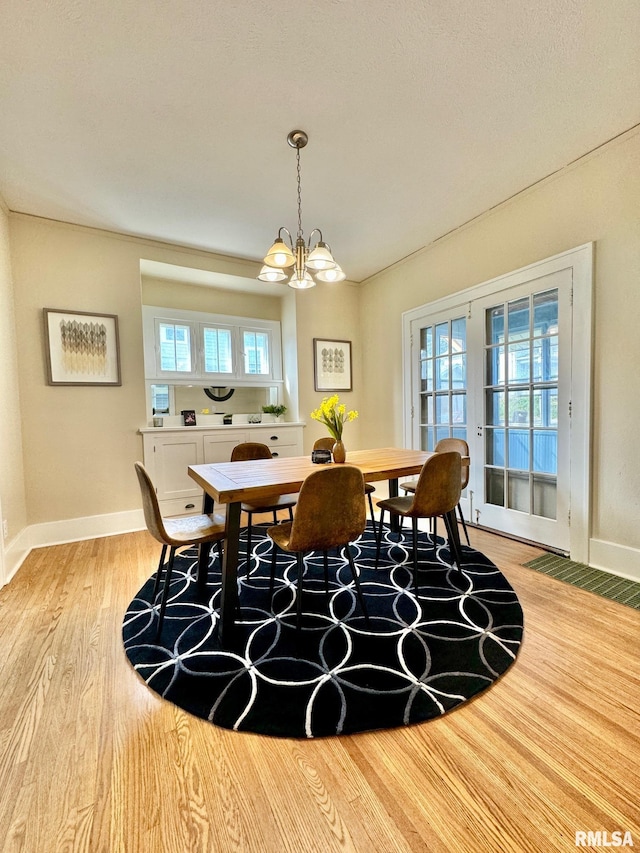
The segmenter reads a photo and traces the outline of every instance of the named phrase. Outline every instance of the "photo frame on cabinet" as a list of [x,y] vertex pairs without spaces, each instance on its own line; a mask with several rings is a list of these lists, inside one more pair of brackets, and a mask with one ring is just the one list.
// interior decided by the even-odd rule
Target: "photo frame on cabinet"
[[314,386],[316,391],[352,391],[351,341],[313,338],[314,354]]
[[121,386],[118,322],[118,315],[43,308],[44,320],[48,385],[61,385],[93,386],[100,385]]

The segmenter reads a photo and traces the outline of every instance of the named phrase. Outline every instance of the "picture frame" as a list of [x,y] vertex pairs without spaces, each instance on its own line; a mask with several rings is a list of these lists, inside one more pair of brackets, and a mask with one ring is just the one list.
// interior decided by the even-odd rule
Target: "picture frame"
[[183,418],[183,422],[184,426],[196,426],[197,424],[196,414],[195,410],[182,410],[181,414]]
[[352,391],[351,341],[344,340],[313,338],[314,358],[314,387],[316,391]]
[[114,314],[43,308],[45,337],[47,380],[49,385],[82,386],[121,386],[118,317]]

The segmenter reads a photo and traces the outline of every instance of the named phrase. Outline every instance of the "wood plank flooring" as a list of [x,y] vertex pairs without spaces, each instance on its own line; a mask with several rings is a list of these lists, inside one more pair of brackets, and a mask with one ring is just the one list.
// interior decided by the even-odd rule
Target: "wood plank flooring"
[[121,648],[121,622],[127,604],[156,566],[160,547],[144,532],[34,550],[9,586],[0,592],[0,851],[35,853],[86,851],[93,853],[178,853],[232,851],[271,853],[318,851],[469,853],[575,851],[575,831],[631,831],[635,847],[640,846],[640,715],[640,613],[520,566],[540,553],[537,549],[471,529],[472,542],[500,566],[520,596],[525,614],[525,642],[516,664],[491,690],[446,717],[408,728],[312,741],[284,740],[226,731],[190,716],[154,695],[133,672]]

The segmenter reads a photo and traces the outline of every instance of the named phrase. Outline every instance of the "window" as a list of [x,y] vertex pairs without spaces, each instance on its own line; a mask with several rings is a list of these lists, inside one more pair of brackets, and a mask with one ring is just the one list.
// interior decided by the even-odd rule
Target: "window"
[[160,368],[163,372],[177,372],[188,373],[192,372],[191,341],[191,331],[190,326],[158,321],[158,331]]
[[269,360],[269,333],[261,331],[252,331],[244,330],[243,335],[244,367],[245,374],[252,375],[269,375],[270,371]]
[[203,339],[204,373],[230,374],[234,373],[232,337],[231,329],[225,328],[214,328],[204,326],[202,330]]
[[276,321],[208,314],[197,312],[148,306],[143,306],[145,361],[145,375],[147,379],[183,383],[203,381],[208,384],[241,385],[271,384],[282,379],[282,358],[280,340],[280,323]]

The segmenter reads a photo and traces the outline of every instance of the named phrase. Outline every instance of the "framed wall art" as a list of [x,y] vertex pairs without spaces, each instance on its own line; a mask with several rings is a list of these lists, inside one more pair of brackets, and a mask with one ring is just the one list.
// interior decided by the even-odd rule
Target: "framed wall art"
[[44,308],[44,318],[48,385],[108,385],[121,386],[119,350],[118,319],[116,315]]
[[314,386],[316,391],[352,391],[351,346],[351,341],[313,338],[314,352]]

